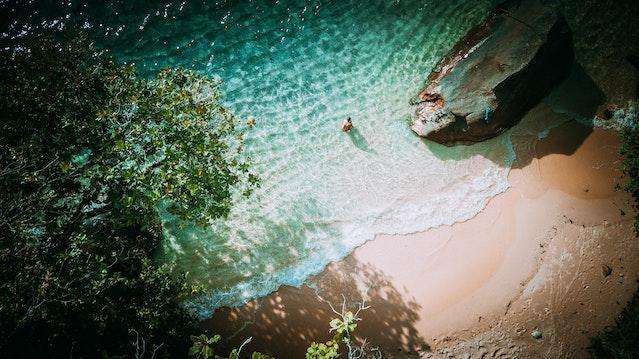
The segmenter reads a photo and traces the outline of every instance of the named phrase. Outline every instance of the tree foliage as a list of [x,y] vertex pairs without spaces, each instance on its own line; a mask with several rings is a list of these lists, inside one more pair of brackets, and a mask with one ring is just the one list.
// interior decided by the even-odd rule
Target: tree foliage
[[[227,357],[221,356],[216,354],[215,347],[220,343],[221,336],[217,334],[211,337],[204,334],[197,336],[191,336],[192,345],[189,351],[189,356],[194,357],[197,359],[239,359],[243,348],[247,344],[253,339],[251,338],[246,339],[239,348],[232,349]],[[274,357],[260,352],[253,352],[251,355],[251,359],[275,359]]]
[[[626,179],[623,189],[632,194],[635,201],[635,209],[637,209],[637,205],[639,201],[639,124],[635,118],[635,127],[621,132],[621,144],[620,153],[623,157],[621,169]],[[635,221],[635,230],[637,235],[639,236],[639,217],[637,217]]]
[[[616,326],[605,330],[592,340],[590,351],[591,355],[596,358],[639,358],[639,290],[617,320]],[[634,127],[626,129],[621,132],[621,144],[620,153],[623,157],[621,169],[625,178],[622,188],[632,194],[634,200],[635,214],[636,215],[634,224],[636,236],[639,236],[639,129],[636,117]]]
[[218,333],[212,337],[208,337],[206,334],[202,334],[198,336],[191,336],[192,345],[189,351],[189,356],[193,356],[197,358],[209,359],[214,357],[215,353],[214,346],[220,341],[221,337]]
[[133,67],[124,67],[97,53],[84,41],[62,42],[42,38],[0,50],[0,186],[0,357],[86,357],[123,355],[143,357],[186,356],[189,346],[189,334],[196,334],[195,319],[179,304],[195,290],[176,269],[153,261],[153,255],[163,235],[157,209],[160,205],[184,219],[203,224],[229,213],[234,191],[249,193],[258,183],[241,154],[243,137],[236,127],[237,119],[219,103],[218,83],[203,75],[181,69],[166,69],[151,79],[138,78]]
[[624,310],[616,323],[615,327],[609,328],[601,333],[596,337],[592,339],[590,350],[592,357],[597,358],[622,358],[627,359],[639,357],[639,293],[636,293],[633,299]]
[[360,316],[361,312],[370,308],[363,300],[358,305],[357,309],[354,313],[346,308],[346,297],[342,296],[343,300],[339,311],[329,302],[320,297],[320,300],[327,303],[332,311],[337,317],[332,319],[329,323],[330,328],[329,332],[334,334],[330,340],[324,343],[320,343],[312,342],[310,347],[308,347],[305,355],[306,359],[333,359],[341,357],[340,348],[340,344],[344,344],[347,349],[343,352],[348,359],[361,359],[366,357],[379,358],[381,355],[377,348],[367,350],[365,341],[359,346],[354,343],[354,334],[357,327],[357,322],[362,320]]

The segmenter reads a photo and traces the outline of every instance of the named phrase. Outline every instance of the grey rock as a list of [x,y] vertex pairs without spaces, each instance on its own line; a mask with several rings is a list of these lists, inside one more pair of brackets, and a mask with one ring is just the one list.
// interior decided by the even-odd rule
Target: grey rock
[[535,329],[531,334],[531,335],[533,338],[538,340],[542,338],[542,336],[543,336],[541,331],[537,329]]
[[473,143],[493,137],[515,124],[569,74],[574,58],[571,33],[564,18],[551,8],[544,5],[538,0],[509,0],[496,8],[484,22],[469,31],[435,67],[429,75],[426,87],[411,102],[416,108],[411,129],[419,135],[440,143],[451,145],[458,143]]

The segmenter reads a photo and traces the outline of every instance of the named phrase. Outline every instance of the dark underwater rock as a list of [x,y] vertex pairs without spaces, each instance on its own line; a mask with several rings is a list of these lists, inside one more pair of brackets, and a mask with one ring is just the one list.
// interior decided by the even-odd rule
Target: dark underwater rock
[[428,77],[427,85],[413,102],[417,109],[411,128],[419,135],[447,145],[478,142],[495,136],[515,124],[569,74],[574,58],[571,34],[565,19],[559,14],[537,0],[510,0],[497,7],[484,22],[469,31],[437,65]]

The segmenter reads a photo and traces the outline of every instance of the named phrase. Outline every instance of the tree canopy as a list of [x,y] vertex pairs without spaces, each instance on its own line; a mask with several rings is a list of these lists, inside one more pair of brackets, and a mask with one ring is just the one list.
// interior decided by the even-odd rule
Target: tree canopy
[[196,334],[196,320],[180,305],[181,301],[196,291],[185,279],[188,274],[153,260],[153,254],[163,236],[157,209],[161,205],[182,219],[203,225],[228,214],[236,191],[247,195],[258,183],[258,178],[250,172],[249,160],[242,157],[242,132],[238,129],[236,117],[220,104],[219,83],[206,76],[182,69],[165,69],[150,79],[139,78],[132,66],[122,66],[96,51],[85,41],[60,41],[40,37],[25,43],[0,50],[0,186],[0,352],[11,357],[52,356],[94,357],[98,355],[186,356],[189,345],[189,334]]

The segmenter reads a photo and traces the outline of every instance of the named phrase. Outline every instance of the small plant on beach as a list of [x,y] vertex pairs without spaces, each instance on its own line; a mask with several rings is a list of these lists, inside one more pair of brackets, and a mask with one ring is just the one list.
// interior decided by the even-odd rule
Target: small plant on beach
[[[221,339],[221,336],[217,334],[211,337],[204,334],[197,336],[191,336],[192,345],[189,351],[189,356],[199,359],[239,359],[242,348],[253,339],[251,338],[246,339],[238,348],[233,348],[227,357],[216,355],[215,348],[219,343]],[[258,352],[253,352],[250,359],[275,359],[272,356]]]
[[214,335],[213,337],[209,337],[204,334],[197,336],[190,336],[193,343],[189,351],[189,356],[193,356],[197,358],[201,358],[205,359],[212,358],[215,354],[214,350],[214,346],[218,343],[221,338],[221,335]]
[[[356,345],[353,341],[353,335],[358,326],[356,322],[361,321],[360,313],[364,310],[370,309],[363,300],[359,303],[355,313],[346,309],[346,298],[342,296],[343,299],[340,311],[336,310],[334,306],[329,302],[320,297],[320,300],[327,303],[331,309],[338,317],[333,319],[328,323],[330,327],[329,332],[334,333],[333,338],[325,343],[319,343],[313,342],[306,352],[306,359],[330,359],[340,357],[340,343],[344,344],[347,349],[347,358],[352,359],[359,359],[364,357],[366,349],[366,341],[361,345]],[[376,348],[371,351],[379,354]]]
[[356,320],[361,320],[355,316],[351,311],[348,311],[343,314],[342,318],[335,318],[329,323],[331,332],[334,331],[339,335],[343,336],[347,336],[354,332],[357,327]]
[[313,342],[307,350],[306,357],[308,359],[331,359],[339,357],[339,345],[332,340],[330,340],[325,343],[317,343]]

